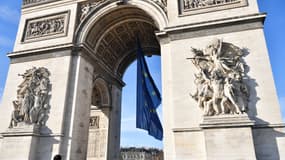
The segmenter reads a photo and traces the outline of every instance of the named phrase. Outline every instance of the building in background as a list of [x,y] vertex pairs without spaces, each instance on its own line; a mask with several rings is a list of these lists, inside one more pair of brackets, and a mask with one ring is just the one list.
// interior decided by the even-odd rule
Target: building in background
[[140,148],[132,147],[129,147],[125,148],[121,148],[121,160],[163,160],[163,151],[155,148]]

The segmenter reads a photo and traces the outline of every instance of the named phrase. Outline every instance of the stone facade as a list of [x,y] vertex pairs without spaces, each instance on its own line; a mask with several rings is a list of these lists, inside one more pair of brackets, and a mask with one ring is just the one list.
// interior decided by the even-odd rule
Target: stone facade
[[163,151],[158,149],[150,148],[142,148],[131,147],[127,148],[121,148],[121,160],[163,160]]
[[[60,154],[64,160],[104,159],[117,160],[121,159],[120,150],[121,100],[123,84],[122,77],[127,67],[136,59],[136,37],[140,36],[142,48],[147,55],[161,55],[162,71],[162,94],[164,141],[164,159],[169,160],[256,160],[270,160],[285,159],[285,133],[278,102],[263,32],[263,23],[266,15],[259,12],[256,0],[185,0],[173,1],[151,0],[133,0],[129,1],[109,0],[100,1],[92,0],[48,0],[32,1],[24,0],[18,32],[13,52],[8,55],[11,60],[5,88],[0,109],[0,160],[51,160],[56,155]],[[39,119],[40,115],[44,117],[41,121],[28,121],[32,114],[27,107],[46,112],[43,114],[33,114]],[[29,76],[28,71],[34,67],[47,69],[49,76],[44,76],[40,73]],[[40,81],[47,81],[48,87],[39,87]],[[35,84],[31,77],[36,77]],[[49,97],[47,102],[43,97]],[[18,74],[25,74],[21,78]]]

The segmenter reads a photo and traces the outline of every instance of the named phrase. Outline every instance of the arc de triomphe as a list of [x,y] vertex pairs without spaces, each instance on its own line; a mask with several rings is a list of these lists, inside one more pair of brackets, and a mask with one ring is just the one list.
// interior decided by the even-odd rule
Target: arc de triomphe
[[263,32],[263,23],[266,15],[258,11],[257,0],[91,0],[23,0],[22,13],[17,36],[13,52],[8,54],[11,61],[0,111],[0,160],[51,160],[57,153],[67,160],[83,160],[87,159],[102,160],[120,160],[120,138],[121,103],[122,89],[125,85],[122,79],[125,70],[136,58],[136,36],[140,37],[144,52],[149,55],[156,53],[160,55],[162,66],[162,85],[164,141],[164,159],[169,160],[273,160],[285,159],[285,134],[273,79]]

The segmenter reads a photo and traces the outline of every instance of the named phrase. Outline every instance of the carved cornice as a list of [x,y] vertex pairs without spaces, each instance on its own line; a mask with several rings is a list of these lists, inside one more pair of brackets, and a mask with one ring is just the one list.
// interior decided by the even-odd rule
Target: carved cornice
[[239,16],[231,17],[220,19],[208,21],[204,21],[196,23],[192,23],[185,25],[183,25],[168,27],[163,31],[159,32],[156,32],[156,34],[162,41],[163,39],[163,43],[169,43],[169,41],[179,40],[201,36],[205,36],[221,34],[235,32],[239,31],[252,30],[256,29],[263,28],[264,21],[266,17],[266,13],[260,13],[256,14],[251,14],[243,16]]

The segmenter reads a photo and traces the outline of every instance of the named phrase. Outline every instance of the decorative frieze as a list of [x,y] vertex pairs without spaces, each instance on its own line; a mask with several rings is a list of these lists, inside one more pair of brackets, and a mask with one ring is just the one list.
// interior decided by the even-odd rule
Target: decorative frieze
[[69,16],[69,12],[65,12],[59,14],[32,19],[26,21],[26,25],[25,30],[22,41],[24,42],[28,42],[30,41],[46,39],[53,38],[60,36],[66,36],[67,32],[67,28]]
[[23,0],[23,5],[28,5],[32,4],[41,3],[49,1],[52,1],[50,0]]
[[245,6],[247,5],[247,0],[180,0],[181,14],[196,14],[214,11],[220,10],[233,8]]
[[24,123],[28,125],[34,124],[40,126],[45,126],[47,119],[48,121],[50,107],[49,103],[51,95],[50,96],[51,86],[49,78],[50,72],[46,68],[42,67],[38,68],[34,67],[25,72],[24,74],[19,74],[23,79],[18,87],[17,94],[17,99],[12,102],[14,109],[13,111],[9,128],[13,128],[18,126],[18,123]]

